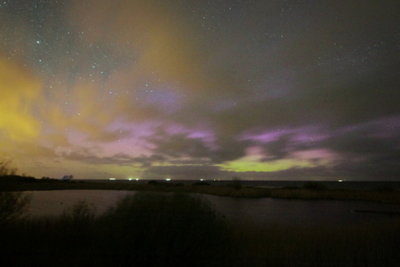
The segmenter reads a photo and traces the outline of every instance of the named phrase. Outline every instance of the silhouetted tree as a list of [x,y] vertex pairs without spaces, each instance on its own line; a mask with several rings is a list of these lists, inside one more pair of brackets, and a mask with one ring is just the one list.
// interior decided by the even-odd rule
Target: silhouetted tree
[[0,163],[0,176],[13,175],[15,175],[18,169],[10,167],[11,165],[11,160],[1,160]]

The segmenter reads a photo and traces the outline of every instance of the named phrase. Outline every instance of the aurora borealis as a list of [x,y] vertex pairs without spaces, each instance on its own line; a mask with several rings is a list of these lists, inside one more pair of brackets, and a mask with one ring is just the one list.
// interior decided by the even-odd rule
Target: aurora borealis
[[66,174],[88,179],[141,177],[152,179],[170,177],[174,179],[220,178],[263,179],[318,179],[391,180],[400,178],[400,2],[395,0],[375,1],[294,1],[233,0],[229,1],[164,0],[128,1],[87,0],[83,1],[6,0],[0,2],[0,157],[11,159],[20,172],[36,176],[60,177]]

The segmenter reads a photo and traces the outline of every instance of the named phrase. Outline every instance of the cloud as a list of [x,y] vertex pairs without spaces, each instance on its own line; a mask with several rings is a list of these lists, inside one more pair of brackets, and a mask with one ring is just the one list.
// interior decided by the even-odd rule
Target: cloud
[[201,139],[193,138],[189,138],[184,134],[178,134],[170,136],[166,136],[162,139],[155,141],[151,142],[157,146],[154,152],[174,158],[187,157],[195,158],[210,157],[212,153],[211,149],[207,147]]
[[375,175],[395,177],[398,173],[399,129],[398,87],[400,80],[398,58],[398,36],[393,30],[398,21],[398,0],[382,4],[373,1],[360,5],[351,2],[341,3],[331,0],[315,4],[292,1],[237,1],[228,7],[226,1],[214,1],[211,8],[209,1],[165,1],[159,0],[139,1],[74,0],[65,3],[36,1],[7,3],[0,11],[0,153],[13,156],[33,174],[40,174],[47,170],[35,162],[48,163],[52,173],[75,171],[88,176],[139,173],[162,176],[164,172],[181,177],[204,175],[234,176],[236,171],[246,177],[325,177],[340,174],[357,177]]
[[332,137],[321,142],[319,146],[324,147],[337,152],[343,155],[342,159],[337,162],[334,169],[339,173],[344,173],[349,176],[357,176],[365,178],[382,177],[385,179],[396,179],[400,174],[400,168],[398,164],[400,157],[400,125],[399,116],[394,117],[384,118],[376,120],[370,121],[366,123],[358,124],[338,130]]
[[41,86],[40,81],[27,69],[21,65],[10,61],[3,57],[0,57],[0,134],[6,136],[2,138],[3,142],[10,138],[13,141],[21,141],[25,139],[32,139],[37,137],[40,133],[40,122],[32,115],[35,110],[39,106],[37,101],[40,94]]

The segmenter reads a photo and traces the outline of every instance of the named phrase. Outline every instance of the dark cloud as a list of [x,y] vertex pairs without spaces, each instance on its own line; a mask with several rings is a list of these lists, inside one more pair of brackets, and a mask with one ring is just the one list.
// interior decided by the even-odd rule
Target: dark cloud
[[162,138],[157,138],[157,140],[152,139],[152,143],[156,145],[155,152],[159,154],[177,158],[182,157],[190,157],[195,158],[210,157],[212,153],[211,149],[206,146],[202,140],[194,138],[188,138],[186,134],[178,134],[169,136],[165,134]]
[[208,143],[200,138],[193,138],[186,134],[173,134],[171,135],[160,129],[156,135],[148,139],[148,141],[155,145],[154,153],[173,158],[181,158],[183,157],[192,158],[196,160],[201,159],[207,159],[214,164],[237,159],[245,155],[245,149],[251,143],[247,141],[243,141],[233,137],[223,137],[221,136],[215,141],[216,145]]
[[165,161],[166,160],[163,156],[159,155],[143,156],[137,157],[128,155],[123,153],[119,153],[112,156],[106,156],[102,157],[97,155],[97,153],[86,151],[79,151],[81,152],[64,153],[59,156],[65,159],[77,161],[95,165],[108,164],[123,166],[126,166],[149,167],[155,162]]
[[131,131],[123,130],[119,130],[115,131],[105,131],[98,134],[89,136],[87,139],[88,142],[103,142],[101,143],[108,142],[113,142],[129,137],[131,133]]
[[218,139],[218,148],[212,155],[213,162],[218,163],[237,159],[242,157],[245,155],[245,151],[250,142],[238,140],[237,138],[222,136]]
[[290,134],[286,135],[280,136],[278,140],[271,142],[268,143],[262,146],[265,152],[268,156],[265,160],[267,161],[270,160],[282,159],[289,156],[290,152],[294,152],[290,144],[292,140],[292,136],[293,135]]
[[335,164],[335,170],[339,173],[344,173],[349,176],[358,176],[371,178],[376,177],[384,177],[381,179],[397,179],[400,175],[400,144],[400,137],[399,124],[392,125],[399,118],[395,118],[391,120],[386,120],[390,125],[385,127],[382,123],[374,123],[358,126],[340,131],[334,136],[320,143],[319,145],[339,153],[343,155],[343,159]]

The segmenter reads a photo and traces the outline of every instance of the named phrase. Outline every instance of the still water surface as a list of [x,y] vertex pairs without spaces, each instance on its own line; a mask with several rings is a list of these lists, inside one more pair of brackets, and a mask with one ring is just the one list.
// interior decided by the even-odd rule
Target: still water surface
[[[341,225],[357,224],[384,221],[399,220],[400,216],[392,215],[363,213],[353,212],[357,210],[392,211],[400,212],[400,205],[394,205],[354,201],[313,201],[270,199],[271,198],[250,199],[222,197],[203,195],[204,198],[210,202],[213,207],[230,221],[240,223],[253,224],[261,226],[265,224],[310,225],[330,224]],[[92,190],[56,190],[54,191],[34,191],[26,192],[32,196],[31,204],[26,212],[32,216],[54,216],[58,215],[78,202],[83,200],[88,202],[95,208],[97,213],[100,214],[116,204],[118,200],[130,194],[136,194],[132,191]]]

